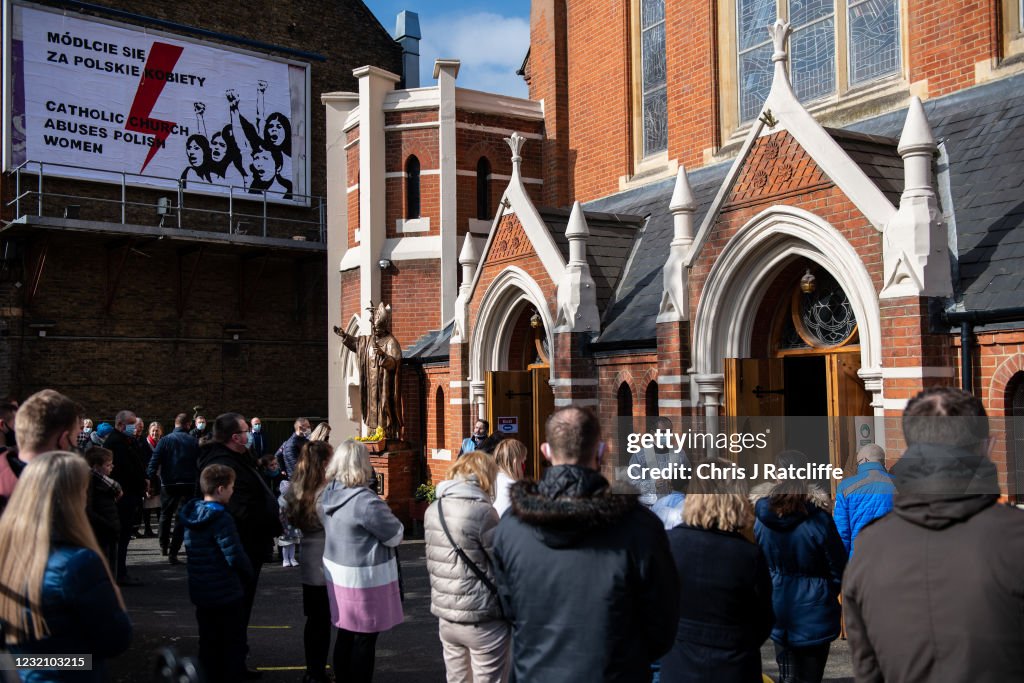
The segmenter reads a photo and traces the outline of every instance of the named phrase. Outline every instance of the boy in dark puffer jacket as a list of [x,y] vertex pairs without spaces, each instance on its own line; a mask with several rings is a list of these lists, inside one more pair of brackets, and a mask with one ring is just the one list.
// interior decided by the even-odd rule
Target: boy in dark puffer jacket
[[245,676],[246,634],[243,582],[252,579],[253,569],[242,546],[233,519],[225,508],[233,493],[235,472],[225,465],[210,465],[200,474],[200,485],[205,499],[192,499],[182,509],[179,517],[185,529],[184,540],[188,556],[189,597],[195,606],[199,632],[199,660],[206,674],[206,680],[232,682],[243,680]]
[[85,458],[91,470],[87,507],[87,514],[98,543],[110,567],[116,567],[118,538],[120,534],[120,523],[117,506],[117,502],[123,495],[123,491],[119,483],[109,477],[113,469],[113,453],[108,449],[96,446],[92,446],[85,451]]

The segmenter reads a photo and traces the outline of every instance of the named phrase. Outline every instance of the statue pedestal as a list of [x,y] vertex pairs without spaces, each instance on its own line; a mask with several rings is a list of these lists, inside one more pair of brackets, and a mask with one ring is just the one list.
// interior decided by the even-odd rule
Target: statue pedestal
[[418,461],[415,452],[402,442],[390,441],[388,445],[388,449],[378,453],[371,453],[370,460],[379,480],[383,479],[382,496],[391,510],[402,522],[406,528],[406,536],[412,532],[410,512],[410,502],[413,498],[415,485],[419,478]]

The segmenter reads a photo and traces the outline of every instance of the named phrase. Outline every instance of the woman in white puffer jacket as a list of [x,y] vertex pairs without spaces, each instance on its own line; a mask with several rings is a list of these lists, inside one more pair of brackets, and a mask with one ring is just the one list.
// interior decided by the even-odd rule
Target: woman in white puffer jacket
[[[439,618],[439,629],[448,682],[501,683],[507,680],[510,637],[510,625],[503,619],[497,595],[492,590],[494,579],[492,564],[493,537],[499,518],[492,504],[498,466],[486,452],[474,451],[461,457],[450,470],[450,479],[437,485],[437,500],[427,509],[424,521],[427,565],[431,586],[431,612]],[[482,580],[458,553],[453,542],[488,580]],[[443,515],[451,540],[442,526],[439,509],[443,509]]]

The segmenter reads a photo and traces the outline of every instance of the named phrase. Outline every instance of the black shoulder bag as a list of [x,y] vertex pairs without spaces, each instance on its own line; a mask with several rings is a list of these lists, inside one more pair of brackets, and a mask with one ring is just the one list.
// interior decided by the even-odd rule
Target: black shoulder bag
[[464,551],[455,541],[448,528],[443,514],[442,499],[438,498],[437,503],[437,508],[439,519],[442,529],[457,555],[496,598],[500,613],[504,618],[504,612],[498,590],[494,583],[488,578],[486,574],[476,563],[472,561]]

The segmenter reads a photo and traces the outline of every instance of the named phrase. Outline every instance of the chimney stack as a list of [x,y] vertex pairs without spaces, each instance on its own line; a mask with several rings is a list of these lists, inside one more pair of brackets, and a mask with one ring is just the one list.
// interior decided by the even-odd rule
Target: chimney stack
[[419,46],[421,35],[418,13],[406,10],[402,10],[397,16],[395,35],[395,40],[401,45],[403,53],[402,58],[402,77],[401,88],[420,88],[419,63]]

